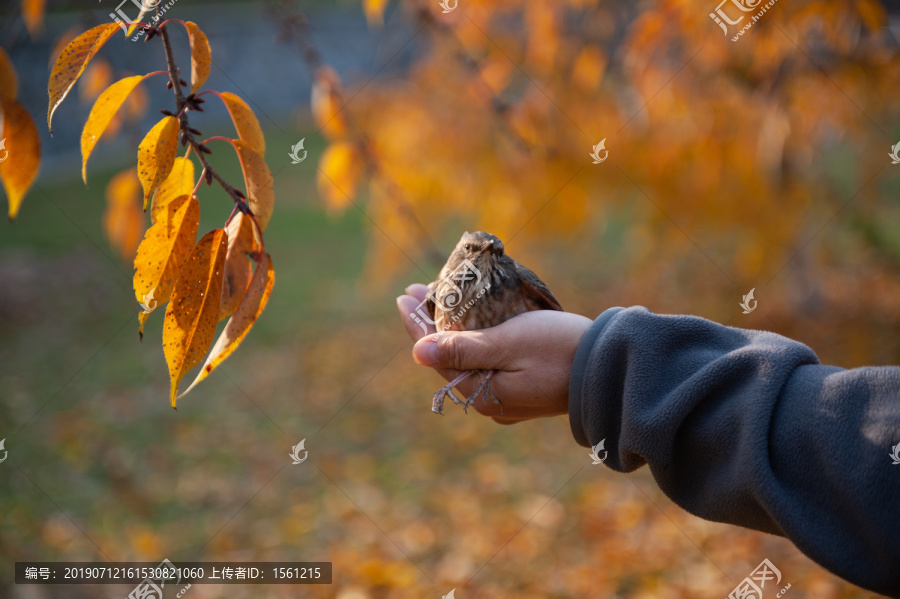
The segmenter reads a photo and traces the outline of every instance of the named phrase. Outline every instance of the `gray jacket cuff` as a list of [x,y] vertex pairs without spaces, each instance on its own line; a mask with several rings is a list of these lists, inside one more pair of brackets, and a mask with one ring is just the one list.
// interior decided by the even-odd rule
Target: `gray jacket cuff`
[[572,432],[576,442],[585,447],[591,447],[592,443],[588,438],[583,425],[583,418],[584,412],[583,405],[584,397],[583,390],[585,375],[587,371],[591,351],[603,331],[616,314],[623,310],[623,307],[614,307],[606,310],[594,321],[581,340],[574,360],[569,382],[569,419]]

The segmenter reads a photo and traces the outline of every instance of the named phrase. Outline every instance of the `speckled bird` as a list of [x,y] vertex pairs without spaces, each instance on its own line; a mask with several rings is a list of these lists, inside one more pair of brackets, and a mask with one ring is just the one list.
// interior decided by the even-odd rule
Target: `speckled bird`
[[[563,310],[560,304],[549,289],[535,273],[505,254],[503,241],[491,234],[479,231],[473,233],[465,232],[442,269],[437,280],[429,284],[429,292],[425,304],[438,332],[449,330],[461,331],[483,329],[495,326],[521,313],[537,310]],[[486,403],[489,394],[501,406],[499,399],[489,390],[495,371],[490,370],[471,396],[464,403],[453,394],[452,389],[463,380],[481,371],[473,370],[464,372],[435,393],[432,406],[433,413],[442,414],[444,398],[448,397],[466,409],[481,392]]]

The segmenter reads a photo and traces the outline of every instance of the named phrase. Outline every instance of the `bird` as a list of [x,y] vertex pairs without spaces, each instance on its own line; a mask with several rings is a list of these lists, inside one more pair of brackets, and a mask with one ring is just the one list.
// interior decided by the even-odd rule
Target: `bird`
[[[428,285],[429,291],[425,300],[425,307],[438,332],[478,330],[496,326],[524,312],[539,310],[562,310],[561,305],[547,286],[535,273],[506,254],[504,244],[497,236],[481,231],[471,233],[467,231],[462,236],[440,272],[437,279]],[[491,369],[472,394],[463,402],[453,394],[452,389],[463,380],[481,371],[473,370],[461,374],[435,393],[432,404],[432,412],[442,415],[444,399],[448,397],[455,403],[462,405],[465,412],[481,392],[485,404],[489,395],[502,407],[500,400],[491,392],[490,387],[495,371]]]

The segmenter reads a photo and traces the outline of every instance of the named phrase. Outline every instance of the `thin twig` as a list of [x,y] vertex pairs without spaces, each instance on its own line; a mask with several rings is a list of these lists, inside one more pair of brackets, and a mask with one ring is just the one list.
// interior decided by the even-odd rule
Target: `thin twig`
[[187,99],[192,98],[193,94],[186,97],[181,86],[178,68],[175,61],[174,54],[167,29],[169,23],[159,26],[159,33],[164,45],[169,76],[176,99],[176,112],[179,123],[181,136],[187,141],[199,159],[205,173],[215,179],[219,184],[232,198],[240,211],[252,216],[252,212],[246,201],[242,192],[224,180],[220,174],[210,165],[206,153],[201,148],[205,148],[195,137],[190,130],[187,113],[189,109]]

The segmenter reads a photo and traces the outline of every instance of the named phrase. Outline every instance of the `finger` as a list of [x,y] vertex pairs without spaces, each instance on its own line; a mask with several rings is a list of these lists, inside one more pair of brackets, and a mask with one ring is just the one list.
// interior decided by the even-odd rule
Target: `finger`
[[413,296],[409,295],[404,295],[397,298],[397,304],[401,319],[407,332],[414,342],[425,336],[435,332],[435,328],[430,319],[420,300]]
[[445,331],[441,333],[425,336],[419,339],[413,349],[413,356],[416,362],[422,365],[443,369],[466,370],[510,370],[510,358],[484,331],[478,331]]
[[416,283],[418,284],[412,284],[405,289],[406,294],[415,297],[419,301],[423,301],[428,293],[429,289],[427,285]]

